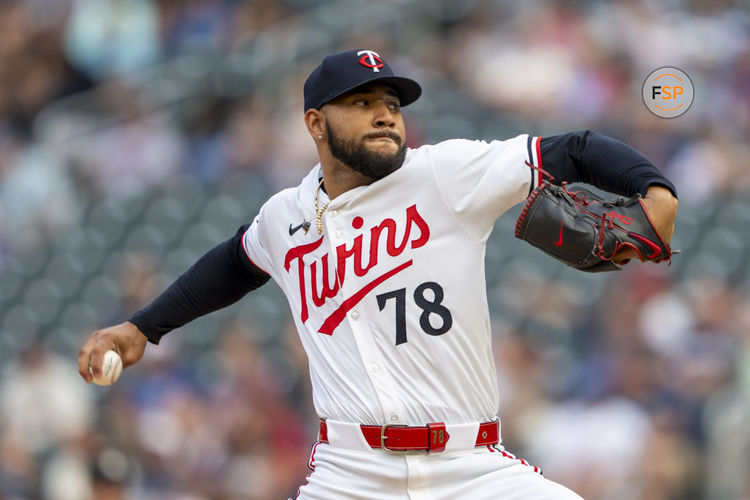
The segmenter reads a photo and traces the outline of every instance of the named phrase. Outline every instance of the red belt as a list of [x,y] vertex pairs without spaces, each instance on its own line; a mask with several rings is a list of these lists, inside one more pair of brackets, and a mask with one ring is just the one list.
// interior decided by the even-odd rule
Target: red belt
[[[444,450],[446,444],[450,437],[446,430],[445,423],[431,423],[424,426],[413,427],[409,426],[387,424],[382,426],[372,425],[360,425],[361,431],[367,443],[374,449],[383,449],[389,451],[418,451],[439,452]],[[499,443],[499,430],[498,421],[492,421],[479,424],[475,446],[493,445]],[[328,444],[327,426],[325,421],[321,419],[318,441]]]

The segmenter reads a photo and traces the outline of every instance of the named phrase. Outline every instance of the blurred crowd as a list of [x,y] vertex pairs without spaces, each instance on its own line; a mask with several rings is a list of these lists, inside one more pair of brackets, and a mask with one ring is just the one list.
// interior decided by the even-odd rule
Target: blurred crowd
[[[505,444],[527,452],[529,459],[541,463],[546,474],[572,487],[586,498],[619,499],[750,499],[750,463],[748,459],[750,408],[750,294],[710,277],[677,284],[665,273],[633,269],[609,286],[591,310],[578,309],[571,352],[544,344],[531,333],[497,328],[496,356],[501,376],[501,415],[508,415],[502,427]],[[544,297],[540,295],[531,307],[544,305]]]
[[[316,163],[315,148],[302,123],[302,81],[325,53],[356,47],[371,47],[424,85],[425,96],[404,111],[411,146],[454,137],[501,139],[521,133],[548,135],[586,128],[609,134],[640,149],[676,183],[681,201],[675,244],[683,249],[671,268],[639,267],[570,284],[567,274],[538,272],[550,263],[526,247],[488,280],[501,393],[504,444],[586,498],[609,500],[750,500],[750,239],[750,141],[750,3],[741,0],[471,1],[177,0],[4,0],[0,2],[0,351],[0,463],[0,499],[104,500],[113,499],[264,499],[293,497],[307,475],[306,459],[317,432],[305,357],[288,316],[270,324],[231,314],[204,326],[204,336],[173,333],[110,388],[88,387],[78,378],[74,355],[90,331],[79,331],[60,349],[58,328],[78,329],[88,301],[105,289],[119,298],[89,329],[121,321],[151,300],[174,276],[163,271],[177,260],[174,253],[127,250],[112,266],[95,268],[83,281],[109,280],[93,292],[66,295],[59,283],[57,313],[24,332],[18,315],[38,287],[10,284],[10,271],[29,270],[28,280],[45,278],[55,243],[86,228],[106,201],[133,207],[187,179],[195,188],[172,211],[181,212],[191,200],[234,189],[243,205],[232,228],[249,221],[262,197],[295,183]],[[641,85],[651,70],[668,65],[684,69],[696,88],[690,111],[675,120],[651,116],[641,100]],[[115,213],[135,230],[118,232],[100,251],[112,253],[147,220]],[[508,231],[489,240],[488,255],[503,255],[513,244]],[[261,290],[244,301],[284,301]],[[223,198],[217,213],[230,213],[235,205]],[[152,238],[176,247],[186,238]],[[240,190],[253,185],[253,198]]]

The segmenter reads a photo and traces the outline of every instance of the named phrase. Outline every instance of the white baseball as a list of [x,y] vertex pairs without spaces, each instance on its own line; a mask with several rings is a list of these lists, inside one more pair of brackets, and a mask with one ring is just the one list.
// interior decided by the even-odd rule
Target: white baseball
[[[122,371],[123,365],[120,356],[113,350],[109,350],[104,354],[102,368],[102,373],[101,377],[94,377],[93,382],[98,385],[105,386],[113,384],[119,377]],[[89,369],[93,376],[93,373],[91,366]]]

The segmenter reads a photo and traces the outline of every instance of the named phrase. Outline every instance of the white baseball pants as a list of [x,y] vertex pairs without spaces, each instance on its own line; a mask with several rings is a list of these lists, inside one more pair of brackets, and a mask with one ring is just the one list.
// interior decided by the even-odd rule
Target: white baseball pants
[[479,447],[466,450],[431,453],[421,452],[397,453],[371,448],[360,438],[351,435],[351,439],[334,444],[315,443],[308,464],[313,471],[307,478],[307,483],[299,488],[297,500],[581,500],[580,496],[568,489],[543,477],[540,469],[508,453],[500,445]]

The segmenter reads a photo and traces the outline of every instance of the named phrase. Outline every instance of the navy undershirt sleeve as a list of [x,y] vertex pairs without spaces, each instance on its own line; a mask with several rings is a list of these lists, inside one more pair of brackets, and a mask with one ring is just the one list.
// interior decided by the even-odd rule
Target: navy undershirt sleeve
[[665,187],[677,196],[675,187],[645,156],[630,146],[607,136],[589,131],[580,131],[547,137],[543,137],[540,142],[542,168],[553,176],[556,184],[567,182],[583,182],[607,191],[626,196],[632,196],[638,193],[645,195],[650,185],[659,185]]
[[268,274],[253,264],[244,252],[242,238],[249,225],[240,227],[235,236],[218,245],[204,255],[150,304],[133,315],[129,320],[138,327],[151,343],[157,344],[165,334],[199,317],[235,303],[251,291],[260,287],[271,278]]

